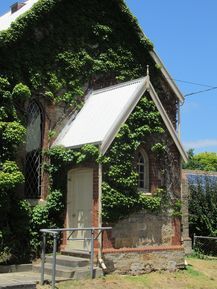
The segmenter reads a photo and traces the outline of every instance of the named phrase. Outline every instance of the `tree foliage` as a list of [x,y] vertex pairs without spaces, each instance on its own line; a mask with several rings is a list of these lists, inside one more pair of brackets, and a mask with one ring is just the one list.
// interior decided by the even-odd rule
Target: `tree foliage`
[[189,203],[190,225],[190,233],[192,236],[194,232],[196,235],[210,236],[217,236],[217,225],[216,227],[217,221],[217,179],[208,175],[206,176],[202,175],[195,178],[189,180],[190,196]]
[[[40,229],[49,228],[57,228],[62,227],[62,221],[63,217],[62,215],[64,211],[64,204],[63,195],[59,190],[55,190],[49,193],[46,203],[39,204],[32,208],[31,214],[30,221],[31,226],[29,232],[30,236],[29,240],[31,247],[31,249],[35,256],[39,256],[40,251],[41,247],[41,234],[39,233]],[[52,237],[48,236],[47,242],[51,247],[52,243]],[[47,247],[48,251],[50,249]]]
[[[26,86],[20,83],[19,87],[13,87],[9,82],[7,78],[0,77],[0,97],[1,101],[0,108],[0,217],[0,262],[11,258],[15,261],[14,257],[21,247],[26,245],[25,234],[25,226],[23,226],[23,233],[20,233],[22,229],[22,219],[25,223],[28,218],[27,216],[23,217],[25,213],[28,215],[19,199],[15,193],[17,186],[24,182],[24,177],[17,164],[16,165],[15,157],[18,147],[24,140],[26,130],[22,122],[17,113],[16,104],[14,97],[15,90],[17,96],[22,97],[23,92],[28,90]],[[20,104],[22,104],[22,99],[21,97]],[[26,248],[26,255],[28,250],[27,248]]]
[[192,149],[188,151],[189,159],[188,163],[184,165],[184,168],[187,169],[197,170],[212,171],[217,171],[217,153],[213,152],[207,152],[199,153],[195,155],[194,154],[193,150]]
[[[190,225],[190,231],[191,235],[196,234],[208,236],[217,236],[217,231],[216,227],[217,219],[217,181],[215,177],[208,174],[204,174],[196,176],[193,177],[189,176],[189,182],[190,196],[189,203]],[[217,171],[217,153],[213,152],[207,152],[201,153],[194,155],[194,151],[192,149],[188,151],[189,159],[188,163],[183,168],[194,170],[211,171]]]

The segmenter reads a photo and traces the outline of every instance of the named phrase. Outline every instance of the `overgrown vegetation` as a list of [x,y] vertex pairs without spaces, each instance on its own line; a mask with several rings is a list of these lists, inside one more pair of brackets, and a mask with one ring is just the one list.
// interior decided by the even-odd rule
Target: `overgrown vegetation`
[[216,226],[217,220],[217,182],[216,178],[213,178],[207,175],[208,176],[194,176],[194,178],[189,180],[190,196],[190,204],[189,208],[190,212],[190,224],[191,232],[201,235],[210,236],[217,236],[217,230]]
[[[189,159],[188,163],[184,165],[184,169],[207,171],[207,174],[203,173],[199,174],[188,174],[189,192],[190,192],[189,201],[190,227],[190,234],[193,239],[193,234],[203,236],[217,237],[217,231],[216,227],[217,217],[217,180],[216,176],[211,174],[209,171],[217,171],[217,154],[214,152],[205,152],[197,154],[194,154],[194,150],[192,149],[188,150]],[[205,253],[205,254],[217,255],[217,244],[215,240],[201,239],[197,239],[195,246],[196,253],[200,256]]]
[[195,154],[193,149],[190,149],[188,152],[189,159],[187,163],[182,167],[185,169],[197,170],[212,171],[217,171],[217,153],[213,152],[206,152]]
[[[189,203],[190,225],[190,234],[192,238],[194,234],[201,236],[217,237],[217,229],[216,225],[217,221],[217,178],[207,175],[201,175],[199,176],[193,176],[191,179],[189,176],[189,182],[190,196]],[[216,241],[211,241],[206,239],[204,240],[197,240],[196,247],[200,249],[201,252],[209,254],[217,255],[217,246]]]
[[[64,210],[64,204],[63,195],[59,190],[55,190],[50,192],[47,198],[45,203],[40,204],[32,208],[31,212],[30,221],[31,226],[30,227],[30,244],[32,252],[34,256],[38,256],[40,252],[41,246],[41,236],[39,233],[40,229],[49,228],[58,228],[62,227],[62,223]],[[47,236],[47,246],[48,244],[47,250],[49,251],[50,247],[48,246],[52,246],[52,237]]]
[[[79,289],[83,288],[92,289],[99,289],[103,288],[110,289],[132,289],[130,288],[139,289],[175,289],[185,289],[189,288],[194,289],[216,289],[216,285],[217,279],[216,275],[217,265],[217,260],[199,260],[194,258],[188,258],[187,261],[189,265],[187,266],[186,270],[179,270],[175,272],[166,272],[162,271],[158,272],[152,272],[148,274],[144,274],[139,276],[128,276],[111,274],[106,276],[102,278],[98,278],[91,280],[85,280],[60,282],[57,286],[60,289],[70,289],[74,288]],[[37,289],[48,288],[45,286],[42,287],[38,285]]]
[[158,189],[155,195],[150,197],[146,195],[142,192],[138,192],[138,175],[135,162],[136,152],[141,144],[148,146],[159,163],[166,153],[166,146],[162,141],[158,141],[160,135],[164,135],[164,129],[160,115],[153,103],[148,96],[143,96],[125,124],[121,128],[107,153],[103,156],[100,155],[98,148],[92,145],[85,145],[77,150],[67,149],[61,146],[53,147],[45,152],[46,157],[49,157],[49,163],[44,165],[44,167],[51,177],[52,187],[59,188],[60,182],[55,182],[55,179],[60,179],[60,172],[64,172],[65,178],[68,166],[78,165],[84,163],[95,161],[103,165],[102,203],[103,209],[103,221],[111,223],[120,219],[137,210],[145,209],[157,213],[163,208],[171,207],[175,217],[180,217],[180,204],[175,200],[172,201],[166,193],[166,189]]
[[[16,187],[24,182],[24,177],[22,173],[19,169],[15,161],[15,155],[19,146],[23,141],[26,129],[23,125],[22,120],[18,115],[16,107],[16,97],[20,97],[20,103],[22,103],[22,96],[29,97],[29,90],[24,84],[19,84],[12,89],[9,82],[6,78],[0,77],[0,97],[1,101],[0,112],[0,217],[0,261],[6,261],[11,258],[13,260],[17,255],[16,253],[20,251],[21,244],[26,245],[25,229],[24,227],[22,233],[22,227],[26,221],[25,216],[25,209],[15,193]],[[16,238],[20,238],[18,242],[16,242]],[[28,254],[28,250],[23,254]]]
[[141,32],[135,19],[128,10],[122,0],[101,1],[95,0],[85,1],[85,8],[82,1],[39,0],[31,10],[10,26],[9,30],[0,33],[0,42],[1,66],[4,72],[14,83],[25,82],[29,87],[34,95],[40,93],[47,97],[47,101],[54,101],[58,103],[63,101],[73,106],[80,107],[85,90],[84,83],[91,83],[100,77],[114,82],[136,78],[144,74],[145,69],[141,62],[141,56],[152,62],[146,50],[151,49],[150,41]]
[[[84,94],[94,86],[100,87],[102,82],[109,85],[120,81],[133,79],[145,74],[146,64],[150,64],[153,71],[153,78],[159,75],[159,71],[154,65],[148,51],[152,46],[139,29],[135,19],[129,12],[122,0],[101,1],[97,0],[86,0],[84,5],[82,0],[75,1],[61,0],[39,0],[32,10],[21,17],[6,31],[0,32],[0,96],[1,100],[0,109],[0,140],[1,144],[0,153],[0,241],[1,261],[19,262],[29,259],[30,254],[37,253],[39,242],[38,230],[43,227],[61,226],[59,219],[63,208],[64,189],[61,184],[57,185],[54,176],[50,189],[51,193],[46,205],[38,205],[32,209],[27,202],[20,201],[20,196],[16,192],[24,182],[23,172],[18,168],[16,155],[19,148],[25,146],[26,120],[25,109],[32,99],[41,100],[47,106],[59,104],[67,110],[72,111],[79,110],[83,103]],[[146,142],[145,137],[150,136],[151,151],[158,157],[162,156],[167,148],[160,138],[157,142],[152,140],[152,136],[163,135],[163,129],[160,117],[153,104],[148,97],[144,97],[129,120],[121,129],[113,145],[104,158],[100,158],[97,147],[91,146],[84,146],[80,150],[72,151],[58,147],[44,152],[46,161],[42,168],[52,176],[61,170],[65,170],[69,163],[79,164],[97,159],[103,163],[105,180],[103,187],[103,201],[104,219],[111,222],[114,217],[119,218],[133,210],[144,208],[152,210],[159,210],[161,203],[162,195],[158,194],[152,199],[136,192],[137,177],[132,160],[139,143]],[[125,167],[120,164],[124,158]],[[49,131],[56,130],[53,125]]]
[[[158,136],[164,134],[164,129],[160,115],[152,101],[147,96],[143,96],[125,124],[122,126],[115,139],[102,161],[104,174],[103,177],[104,182],[102,188],[103,194],[102,198],[103,210],[103,215],[104,221],[112,221],[117,220],[133,211],[140,209],[146,209],[159,211],[161,203],[161,196],[160,194],[152,198],[146,196],[142,193],[138,193],[138,175],[136,169],[135,159],[137,150],[141,144],[148,146],[152,150],[157,147],[159,148],[155,152],[155,157],[159,156],[159,161],[164,156],[165,150],[165,145],[162,141],[158,143]],[[147,144],[147,139],[149,140],[149,144]],[[152,134],[152,142],[150,137]]]

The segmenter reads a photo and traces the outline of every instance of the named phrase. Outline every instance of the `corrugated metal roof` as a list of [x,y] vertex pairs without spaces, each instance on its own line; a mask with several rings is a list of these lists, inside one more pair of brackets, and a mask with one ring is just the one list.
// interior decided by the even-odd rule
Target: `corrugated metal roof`
[[[7,12],[7,13],[0,17],[0,31],[5,30],[9,28],[12,22],[13,22],[21,15],[32,8],[32,6],[39,0],[29,0],[24,2],[25,4],[24,6],[17,11],[13,13],[10,12],[12,11]],[[15,0],[14,2],[16,2]]]
[[174,127],[165,110],[155,90],[150,81],[149,76],[118,85],[109,87],[105,89],[94,91],[89,95],[83,107],[76,117],[72,117],[62,131],[52,146],[58,145],[62,145],[68,148],[74,148],[79,147],[85,144],[99,144],[101,153],[104,154],[107,150],[116,136],[121,126],[127,119],[146,90],[148,90],[149,94],[156,106],[166,126],[184,161],[187,162],[187,155],[179,139]]
[[75,119],[71,119],[66,126],[64,130],[57,139],[54,145],[62,145],[69,148],[78,147],[84,144],[102,144],[110,140],[110,134],[113,139],[113,134],[118,131],[121,125],[126,119],[146,89],[146,77],[140,79],[128,82],[100,90],[94,91],[90,94],[81,110],[77,115]]

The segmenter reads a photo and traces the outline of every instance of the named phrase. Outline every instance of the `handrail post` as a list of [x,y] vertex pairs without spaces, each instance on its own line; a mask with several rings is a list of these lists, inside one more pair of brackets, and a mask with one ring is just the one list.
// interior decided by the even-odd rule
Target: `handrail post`
[[46,242],[46,234],[44,231],[42,238],[42,245],[41,260],[41,280],[40,284],[43,285],[44,283],[44,274],[45,258]]
[[93,280],[94,276],[94,229],[91,229],[91,249],[90,264],[90,275]]
[[53,243],[53,258],[52,263],[53,261],[52,268],[52,289],[55,289],[55,285],[56,269],[56,258],[57,242],[57,232],[54,232],[53,235],[54,240]]

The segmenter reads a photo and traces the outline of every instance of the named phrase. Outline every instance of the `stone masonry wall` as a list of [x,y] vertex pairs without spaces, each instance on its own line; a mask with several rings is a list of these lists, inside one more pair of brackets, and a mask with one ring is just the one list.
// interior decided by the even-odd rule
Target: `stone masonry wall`
[[109,253],[103,256],[109,273],[114,272],[120,274],[141,275],[139,274],[149,273],[153,271],[161,270],[174,271],[181,268],[185,268],[184,261],[184,253],[183,249],[179,248],[174,248],[170,250],[163,249],[165,250],[157,250],[153,251],[149,250],[138,252]]
[[169,212],[167,213],[150,213],[144,210],[132,214],[128,217],[122,220],[115,224],[112,224],[112,232],[108,232],[104,233],[103,238],[103,248],[112,248],[116,249],[125,248],[142,248],[145,246],[163,246],[180,245],[181,240],[180,223],[179,221],[175,220],[169,216]]

